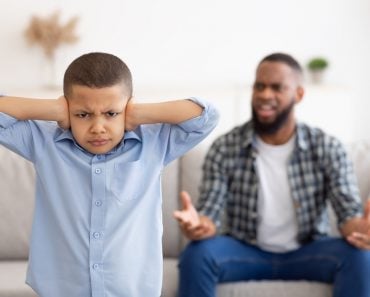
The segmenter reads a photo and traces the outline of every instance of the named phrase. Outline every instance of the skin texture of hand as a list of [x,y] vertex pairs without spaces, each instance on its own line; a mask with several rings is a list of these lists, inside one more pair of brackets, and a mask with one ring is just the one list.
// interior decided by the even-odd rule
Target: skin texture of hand
[[68,102],[64,96],[60,96],[57,100],[57,104],[59,105],[61,111],[60,114],[61,115],[60,120],[57,121],[58,125],[63,129],[66,130],[70,128],[70,122],[69,115]]
[[347,241],[358,248],[363,249],[370,250],[370,198],[366,203],[365,207],[364,216],[361,218],[354,219],[356,220],[356,231],[350,233],[346,238]]
[[132,131],[136,129],[139,124],[137,123],[135,109],[135,105],[133,101],[133,99],[129,100],[126,106],[125,113],[125,130],[128,131]]
[[185,99],[154,103],[134,103],[132,98],[127,104],[125,114],[126,118],[125,121],[125,131],[133,131],[138,126],[142,124],[152,124],[159,123],[178,124],[190,119],[200,116],[204,108],[192,101]]
[[184,191],[180,193],[180,197],[182,205],[182,209],[175,211],[173,215],[178,221],[183,232],[186,237],[192,240],[199,240],[207,238],[216,235],[216,228],[214,224],[208,217],[204,216],[200,216],[191,202],[191,198],[187,192]]

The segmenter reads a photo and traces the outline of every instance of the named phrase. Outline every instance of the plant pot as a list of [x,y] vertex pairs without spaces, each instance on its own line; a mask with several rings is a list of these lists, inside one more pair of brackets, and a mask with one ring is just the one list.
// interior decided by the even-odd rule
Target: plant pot
[[324,79],[325,70],[310,70],[310,74],[311,82],[315,84],[319,84],[323,83]]

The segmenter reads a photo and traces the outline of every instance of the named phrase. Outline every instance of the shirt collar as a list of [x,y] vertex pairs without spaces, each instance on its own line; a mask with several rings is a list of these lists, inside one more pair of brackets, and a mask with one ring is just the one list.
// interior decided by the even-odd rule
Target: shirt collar
[[255,147],[256,141],[256,135],[253,128],[253,122],[251,121],[249,121],[241,127],[241,132],[243,141],[242,143],[242,147],[245,148],[251,146]]
[[305,125],[301,123],[297,123],[296,132],[296,136],[297,138],[296,142],[298,147],[303,150],[307,150],[309,147],[307,131],[304,127],[305,127]]

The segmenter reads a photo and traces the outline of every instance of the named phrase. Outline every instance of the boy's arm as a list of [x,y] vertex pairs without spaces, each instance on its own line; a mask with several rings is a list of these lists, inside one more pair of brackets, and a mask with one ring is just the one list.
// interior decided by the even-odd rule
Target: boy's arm
[[126,108],[126,130],[133,130],[138,126],[142,124],[167,123],[170,124],[178,124],[187,120],[197,117],[201,115],[204,108],[191,100],[175,100],[177,101],[172,101],[157,103],[151,103],[137,104],[129,102]]
[[53,99],[31,99],[27,98],[15,97],[2,96],[0,99],[0,111],[13,117],[19,120],[38,120],[57,121],[59,125],[63,128],[68,128],[69,124],[68,105],[66,100],[63,96],[58,98],[57,100]]

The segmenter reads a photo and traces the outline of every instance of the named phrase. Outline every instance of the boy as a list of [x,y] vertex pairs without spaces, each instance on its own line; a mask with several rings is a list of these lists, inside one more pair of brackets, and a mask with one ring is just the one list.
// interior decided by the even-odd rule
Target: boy
[[[160,174],[164,166],[183,154],[207,136],[217,123],[218,115],[214,108],[202,101],[196,99],[150,104],[135,104],[130,101],[132,94],[132,83],[130,71],[120,59],[112,55],[103,53],[89,53],[78,58],[67,68],[64,78],[64,96],[56,100],[38,100],[6,97],[0,98],[0,143],[33,163],[37,174],[34,219],[32,231],[27,282],[40,297],[104,297],[147,297],[160,295],[162,276],[162,253],[161,244],[162,226]],[[59,126],[49,121],[58,122]]]

